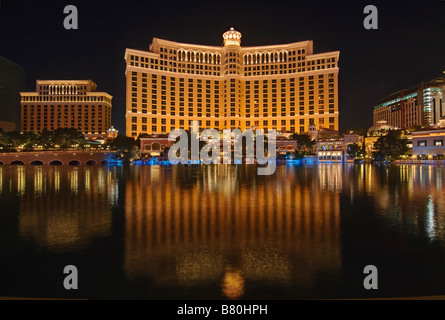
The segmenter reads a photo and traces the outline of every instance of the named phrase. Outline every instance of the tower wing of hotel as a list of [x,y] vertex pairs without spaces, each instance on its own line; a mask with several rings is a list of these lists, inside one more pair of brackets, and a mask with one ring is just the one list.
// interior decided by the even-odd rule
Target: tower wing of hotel
[[280,45],[241,47],[242,34],[232,28],[223,34],[224,47],[180,43],[155,38],[147,51],[127,49],[125,55],[126,67],[126,131],[128,136],[136,137],[140,134],[166,134],[175,129],[191,130],[191,121],[199,121],[200,128],[221,130],[238,128],[243,130],[247,128],[268,130],[275,129],[279,132],[308,132],[309,125],[314,125],[318,128],[326,128],[338,130],[338,69],[339,51],[333,52],[313,54],[313,41],[306,41]]

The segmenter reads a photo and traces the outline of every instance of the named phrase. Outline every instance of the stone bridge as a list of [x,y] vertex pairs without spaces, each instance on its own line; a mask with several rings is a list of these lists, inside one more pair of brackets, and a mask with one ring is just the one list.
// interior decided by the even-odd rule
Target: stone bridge
[[0,153],[0,165],[104,165],[109,164],[115,154],[114,152],[106,151],[44,151],[40,152],[28,152],[6,153]]

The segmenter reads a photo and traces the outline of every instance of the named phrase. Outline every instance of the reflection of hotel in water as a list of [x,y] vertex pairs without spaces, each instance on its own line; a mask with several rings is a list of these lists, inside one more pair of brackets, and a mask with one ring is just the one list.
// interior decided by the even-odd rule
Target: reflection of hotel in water
[[[230,281],[257,280],[290,282],[308,285],[315,283],[318,272],[338,272],[341,267],[340,236],[339,218],[340,214],[339,193],[334,191],[341,187],[341,166],[336,170],[315,169],[295,178],[295,168],[278,167],[278,176],[270,180],[258,178],[255,170],[220,165],[198,167],[193,176],[189,171],[176,167],[169,171],[161,170],[157,167],[143,167],[134,181],[128,181],[126,188],[126,231],[125,270],[130,279],[145,276],[152,277],[154,281],[176,280],[185,285],[198,283],[202,281],[222,281],[228,286],[235,285]],[[176,256],[176,270],[161,270],[165,265],[155,265],[152,261],[164,260]],[[182,181],[191,181],[187,185]]]
[[111,232],[112,221],[111,216],[111,207],[117,200],[116,173],[105,168],[75,167],[53,167],[45,168],[40,166],[30,167],[19,166],[9,167],[0,166],[0,194],[17,194],[21,198],[18,219],[18,232],[21,238],[32,239],[40,246],[54,250],[64,250],[69,249],[73,246],[86,245],[95,238],[108,236]]
[[[336,278],[346,260],[347,251],[341,237],[340,219],[348,219],[348,210],[341,205],[351,206],[358,199],[371,199],[375,218],[385,225],[383,229],[394,228],[430,239],[445,239],[445,199],[442,194],[445,180],[444,170],[440,167],[403,165],[383,169],[364,165],[320,164],[313,167],[278,166],[274,176],[256,176],[256,170],[248,170],[249,166],[203,166],[194,168],[147,166],[131,167],[132,172],[120,186],[126,189],[118,192],[119,169],[102,167],[40,167],[0,166],[0,196],[6,198],[16,194],[20,199],[17,225],[19,237],[53,251],[68,251],[91,244],[98,238],[113,237],[114,226],[123,231],[123,257],[125,274],[131,280],[147,278],[153,286],[171,284],[190,286],[213,283],[221,288],[224,295],[231,298],[241,297],[248,285],[260,281],[311,288],[322,279]],[[112,209],[125,194],[125,225],[113,226]]]

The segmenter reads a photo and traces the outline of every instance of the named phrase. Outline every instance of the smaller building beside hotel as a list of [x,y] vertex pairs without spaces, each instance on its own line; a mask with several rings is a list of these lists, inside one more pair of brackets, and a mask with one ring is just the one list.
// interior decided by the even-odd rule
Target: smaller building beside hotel
[[413,154],[413,158],[419,160],[445,160],[445,126],[441,127],[424,129],[412,132]]
[[170,148],[174,143],[174,141],[169,141],[168,136],[169,135],[159,134],[157,135],[150,135],[146,137],[140,138],[141,145],[140,148],[142,157],[159,157],[165,149]]
[[317,159],[320,162],[342,162],[347,161],[349,157],[347,152],[349,145],[356,143],[360,145],[363,143],[361,137],[357,134],[352,132],[344,135],[342,138],[318,139],[316,143],[316,147]]
[[397,129],[393,126],[388,124],[386,120],[379,120],[381,121],[377,121],[376,125],[370,127],[366,135],[364,143],[365,143],[365,148],[366,156],[371,158],[376,150],[374,148],[374,143],[382,136],[386,136],[390,130],[395,130]]
[[290,139],[285,136],[277,136],[276,139],[276,143],[277,153],[281,155],[287,155],[294,154],[295,152],[298,148],[298,144],[297,140]]

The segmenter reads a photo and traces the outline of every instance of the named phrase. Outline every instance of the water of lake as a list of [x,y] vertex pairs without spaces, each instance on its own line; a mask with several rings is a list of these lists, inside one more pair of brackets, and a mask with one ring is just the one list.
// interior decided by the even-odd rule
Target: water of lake
[[[100,167],[0,166],[0,296],[59,298],[128,299],[276,299],[394,297],[445,294],[445,167],[414,165],[383,166],[343,164],[320,164],[316,165],[280,165],[273,176],[258,176],[255,166],[246,165],[188,166],[128,166]],[[79,275],[79,291],[65,290],[63,284],[66,275],[62,272],[67,265],[76,265]],[[365,290],[363,284],[366,275],[363,271],[368,264],[378,268],[378,290]]]

